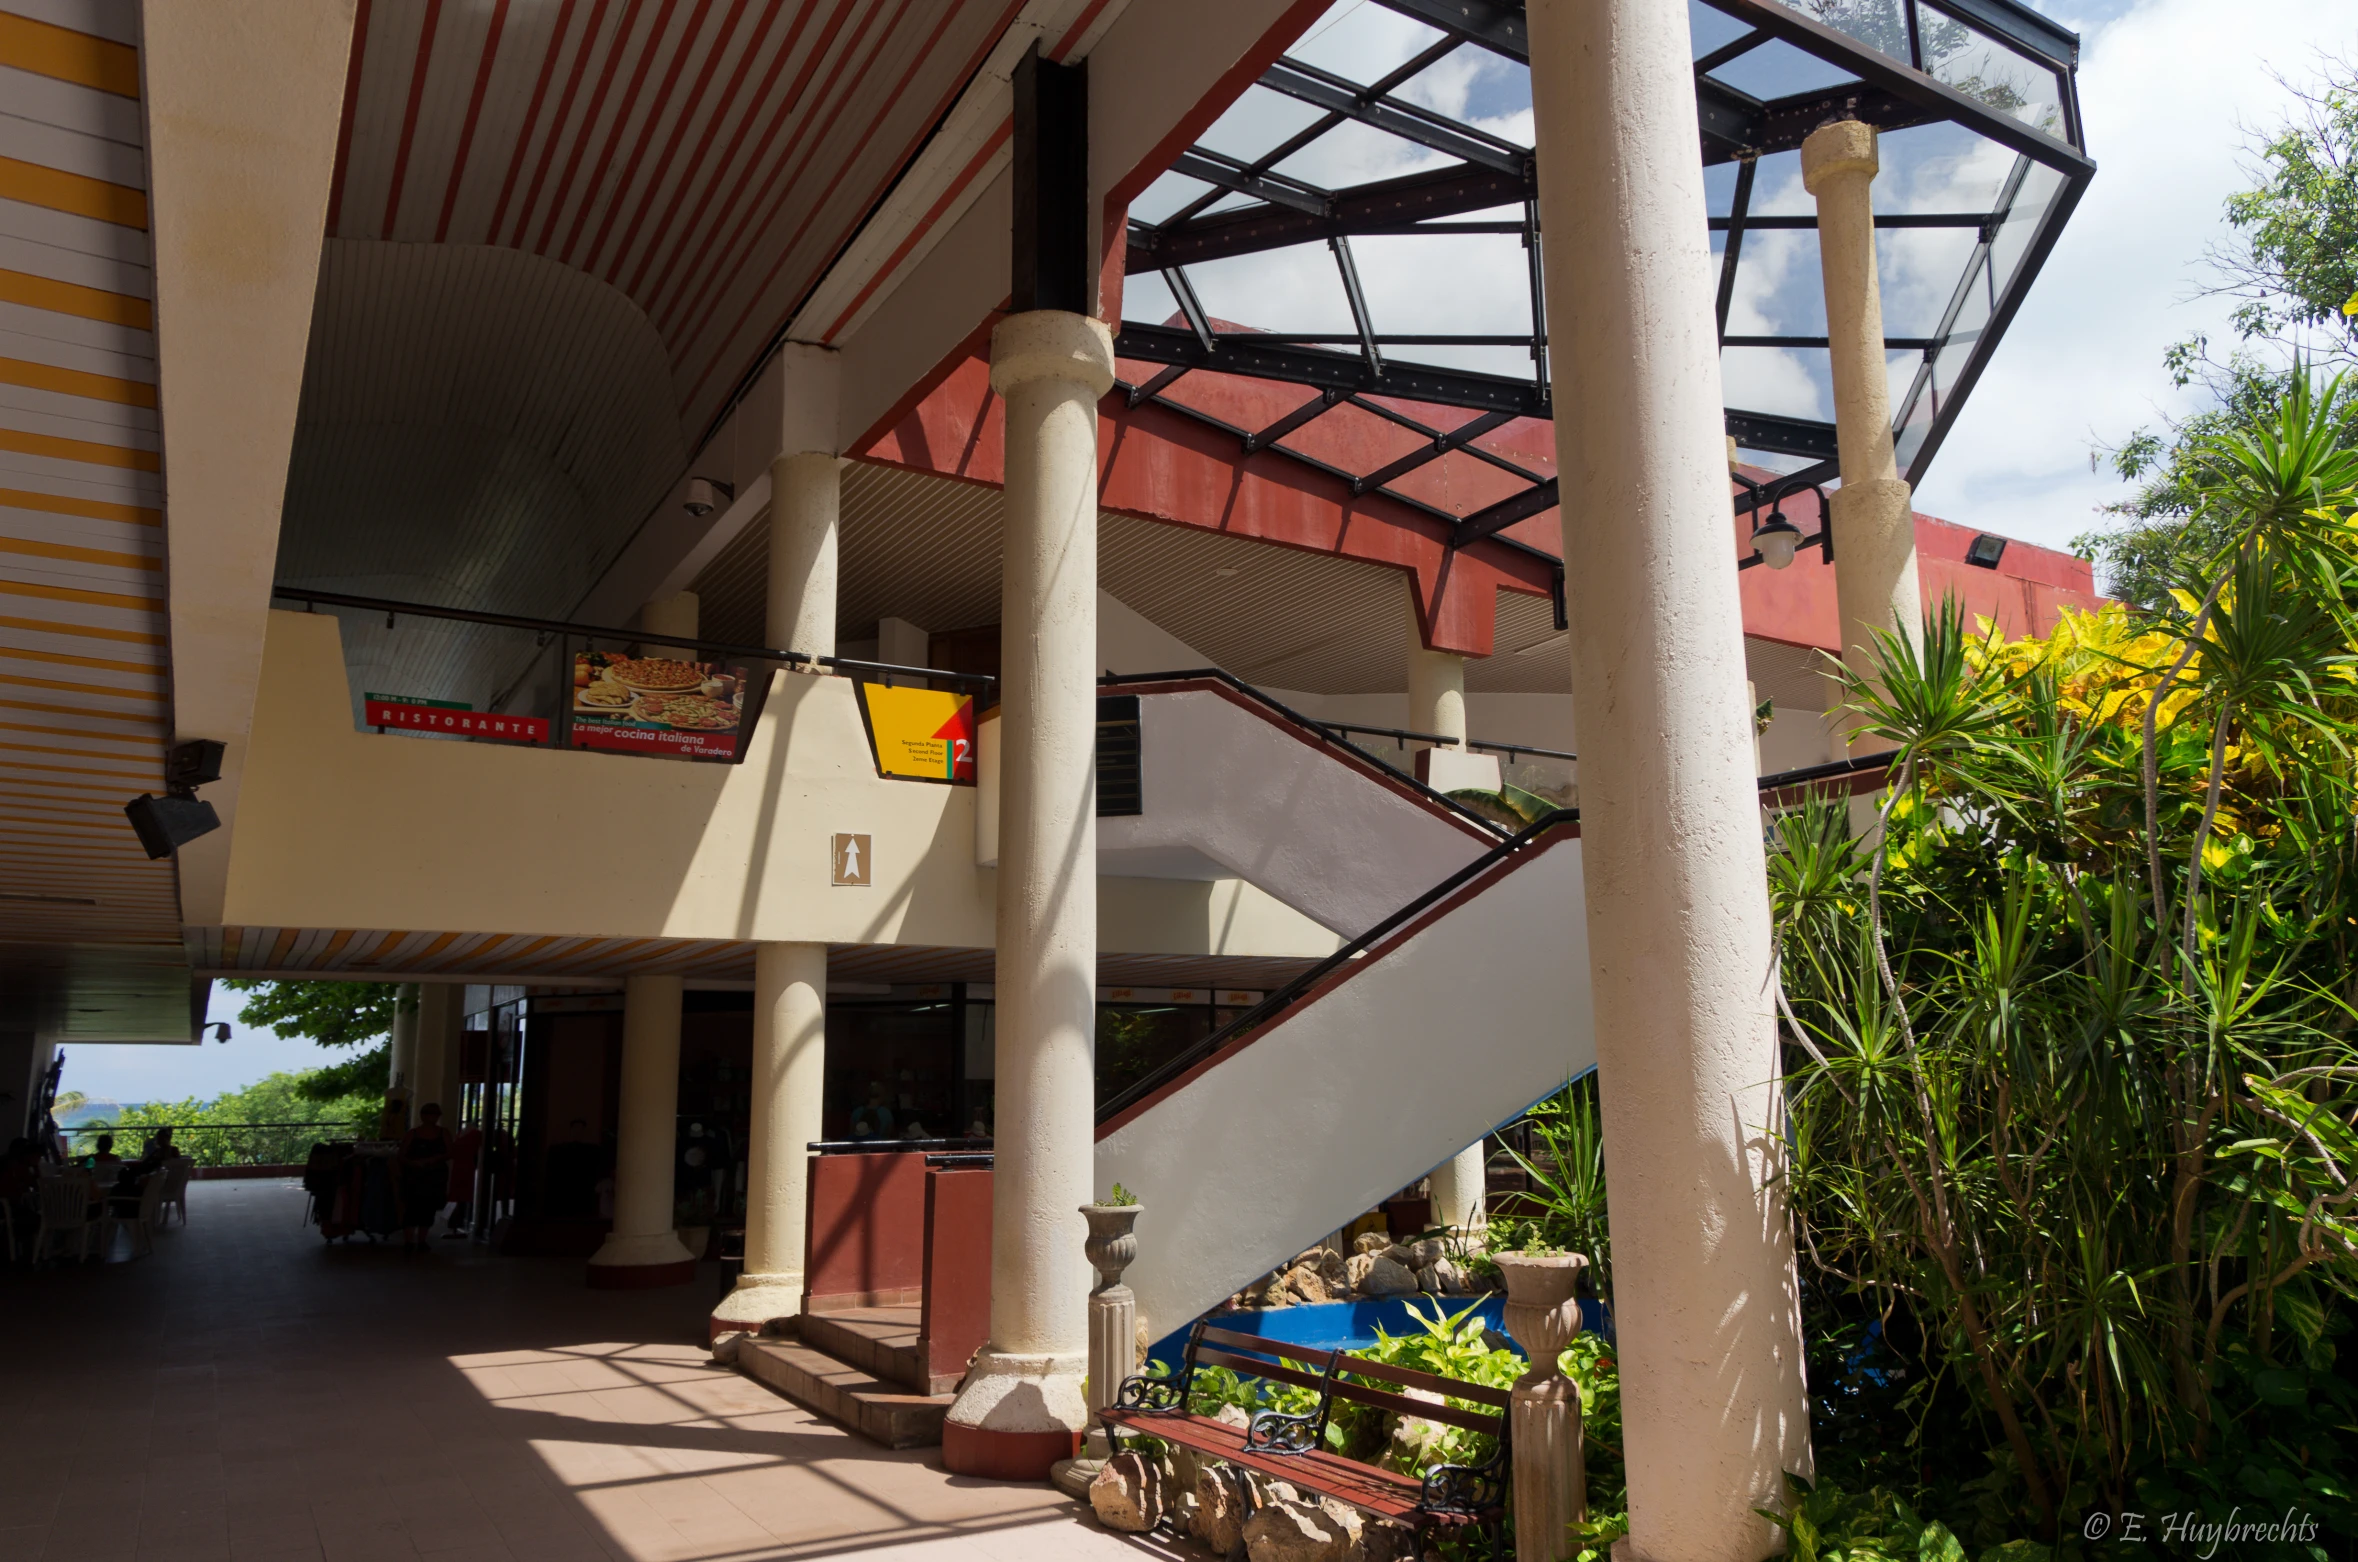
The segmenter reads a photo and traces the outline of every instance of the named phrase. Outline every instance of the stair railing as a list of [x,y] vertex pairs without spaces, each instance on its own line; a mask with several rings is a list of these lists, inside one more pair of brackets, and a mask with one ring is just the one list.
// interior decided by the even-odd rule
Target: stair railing
[[[1102,1126],[1157,1094],[1170,1083],[1303,1000],[1326,979],[1491,870],[1578,824],[1579,809],[1555,809],[1507,838],[1269,994],[1263,1000],[1131,1083],[1098,1106],[1096,1121]],[[1765,802],[1778,803],[1787,792],[1825,782],[1847,780],[1888,770],[1890,755],[1877,754],[1758,777],[1757,787]]]

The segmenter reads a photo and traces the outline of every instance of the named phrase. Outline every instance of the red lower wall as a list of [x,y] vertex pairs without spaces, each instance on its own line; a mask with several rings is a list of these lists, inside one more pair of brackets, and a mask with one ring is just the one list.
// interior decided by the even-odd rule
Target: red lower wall
[[913,1301],[925,1278],[926,1171],[922,1152],[812,1155],[808,1186],[805,1269],[806,1306],[812,1310]]
[[938,1169],[927,1173],[925,1205],[926,1270],[921,1333],[928,1350],[928,1370],[937,1379],[962,1375],[973,1354],[987,1341],[990,1316],[993,1171]]

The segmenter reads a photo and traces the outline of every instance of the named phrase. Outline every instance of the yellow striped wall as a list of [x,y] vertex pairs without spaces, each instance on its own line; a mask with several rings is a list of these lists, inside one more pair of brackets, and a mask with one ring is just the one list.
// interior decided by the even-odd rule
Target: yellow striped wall
[[144,857],[120,810],[131,796],[159,789],[167,722],[162,525],[163,487],[136,0],[0,0],[0,944],[180,944],[174,866]]

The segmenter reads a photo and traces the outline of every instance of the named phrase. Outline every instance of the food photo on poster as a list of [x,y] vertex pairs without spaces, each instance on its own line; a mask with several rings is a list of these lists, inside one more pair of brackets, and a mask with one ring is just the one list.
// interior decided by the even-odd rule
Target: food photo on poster
[[746,675],[742,667],[585,650],[576,654],[573,677],[570,745],[575,747],[705,758],[734,758],[738,748]]

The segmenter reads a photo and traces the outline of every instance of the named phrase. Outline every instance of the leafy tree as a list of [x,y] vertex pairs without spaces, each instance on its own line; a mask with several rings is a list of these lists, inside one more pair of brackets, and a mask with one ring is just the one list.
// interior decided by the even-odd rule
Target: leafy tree
[[150,1131],[167,1124],[176,1126],[175,1143],[200,1166],[301,1162],[314,1140],[355,1123],[373,1122],[381,1103],[382,1089],[338,1097],[321,1095],[313,1073],[274,1073],[245,1088],[225,1093],[209,1103],[192,1097],[175,1102],[151,1102],[122,1110],[112,1123],[91,1122],[69,1131],[71,1148],[77,1154],[90,1152],[100,1131],[117,1135],[116,1151],[127,1159],[137,1155]]
[[[2078,536],[2072,546],[2096,561],[2109,592],[2145,607],[2163,607],[2190,561],[2215,555],[2229,536],[2233,519],[2203,507],[2205,452],[2223,438],[2266,422],[2301,374],[2298,361],[2358,360],[2358,316],[2345,311],[2358,299],[2358,64],[2328,59],[2315,87],[2285,84],[2293,105],[2279,128],[2250,147],[2252,187],[2230,196],[2225,211],[2233,237],[2206,257],[2214,294],[2237,300],[2231,319],[2237,339],[2223,359],[2213,358],[2209,341],[2198,335],[2168,349],[2164,364],[2176,386],[2203,385],[2212,405],[2163,429],[2140,429],[2107,453],[2113,470],[2136,487],[2130,498],[2106,508],[2117,524]],[[2358,430],[2358,392],[2343,391],[2331,400],[2331,417],[2346,438]]]
[[382,1096],[390,1081],[390,1034],[397,1009],[407,1000],[403,986],[371,982],[227,980],[222,985],[247,996],[238,1016],[242,1023],[271,1030],[283,1036],[302,1036],[330,1048],[353,1049],[373,1041],[382,1041],[345,1059],[298,1076],[304,1099],[322,1104],[360,1095]]

